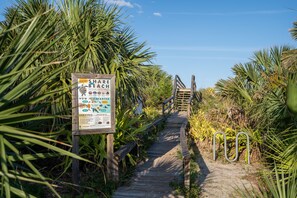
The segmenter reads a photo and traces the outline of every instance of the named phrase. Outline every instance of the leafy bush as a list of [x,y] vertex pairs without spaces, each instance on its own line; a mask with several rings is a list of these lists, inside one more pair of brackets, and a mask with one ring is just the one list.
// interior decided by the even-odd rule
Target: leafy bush
[[155,107],[149,106],[147,108],[146,106],[143,110],[143,112],[145,116],[148,121],[152,121],[156,119],[161,115],[161,111]]
[[145,107],[153,107],[161,109],[162,108],[160,108],[164,100],[170,97],[172,93],[173,86],[172,85],[172,77],[169,75],[158,66],[152,66],[145,71],[145,77],[147,81],[147,82],[144,86],[142,93],[144,101]]
[[[13,27],[14,19],[13,17],[7,27],[0,30],[0,42],[5,44],[2,48],[0,56],[0,138],[1,168],[0,175],[1,179],[0,186],[0,196],[10,198],[12,194],[23,197],[32,196],[26,188],[27,184],[44,185],[48,187],[52,193],[59,197],[59,195],[52,184],[53,180],[43,175],[34,161],[65,155],[79,159],[84,159],[65,150],[70,147],[70,145],[54,140],[56,134],[49,130],[51,121],[55,117],[42,113],[43,108],[48,106],[51,97],[57,97],[56,92],[47,90],[52,85],[55,80],[67,66],[61,67],[55,66],[61,62],[46,56],[50,47],[58,41],[54,36],[51,25],[45,21],[52,20],[57,20],[57,16],[51,11],[39,14],[21,24]],[[16,29],[20,33],[10,39]],[[32,129],[40,129],[40,131],[35,131]],[[47,38],[52,38],[51,43]],[[43,62],[39,63],[42,58]]]
[[211,122],[206,119],[205,114],[204,112],[200,111],[199,110],[196,114],[192,115],[190,119],[189,120],[191,128],[190,129],[190,133],[191,137],[195,140],[203,141],[206,139],[210,140],[211,142],[214,132],[215,134],[216,130],[213,126]]

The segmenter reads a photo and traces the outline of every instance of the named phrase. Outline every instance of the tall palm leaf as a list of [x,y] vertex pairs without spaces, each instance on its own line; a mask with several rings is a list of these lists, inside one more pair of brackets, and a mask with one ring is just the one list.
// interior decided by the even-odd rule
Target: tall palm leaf
[[81,1],[79,0],[63,1],[59,6],[61,11],[62,24],[61,28],[69,29],[61,47],[68,55],[69,61],[73,61],[71,68],[65,76],[68,79],[70,71],[81,72],[92,72],[106,74],[116,74],[116,86],[117,90],[118,104],[130,104],[137,101],[136,98],[141,95],[141,85],[144,78],[142,74],[143,67],[150,65],[150,61],[154,54],[145,48],[145,43],[138,43],[131,29],[125,27],[120,20],[120,13],[118,7],[108,7],[104,4],[93,0]]
[[[52,33],[52,27],[47,23],[48,19],[53,20],[57,20],[56,15],[52,12],[46,12],[35,16],[17,27],[9,25],[10,29],[2,29],[0,33],[0,42],[6,44],[1,52],[0,59],[0,143],[1,152],[0,191],[1,196],[10,197],[14,194],[18,196],[25,197],[32,196],[25,191],[22,185],[27,182],[45,185],[57,196],[59,196],[50,182],[51,180],[43,175],[33,163],[32,160],[43,159],[50,157],[61,155],[66,155],[80,159],[83,159],[53,144],[67,146],[71,146],[51,139],[49,133],[44,133],[31,130],[32,124],[42,125],[45,121],[53,118],[52,116],[44,115],[39,111],[41,106],[48,105],[47,100],[57,92],[53,91],[47,91],[45,88],[51,85],[55,79],[67,67],[55,67],[55,65],[60,63],[50,57],[48,58],[49,49],[58,41],[59,37],[49,42],[48,38],[55,38],[49,35]],[[9,37],[9,31],[13,31],[16,27],[20,33],[15,36],[12,41]],[[44,59],[42,63],[38,63],[40,59]],[[14,20],[10,22],[14,25]],[[35,148],[39,148],[35,152]]]
[[291,34],[293,39],[297,40],[297,21],[293,23],[293,28],[290,29]]

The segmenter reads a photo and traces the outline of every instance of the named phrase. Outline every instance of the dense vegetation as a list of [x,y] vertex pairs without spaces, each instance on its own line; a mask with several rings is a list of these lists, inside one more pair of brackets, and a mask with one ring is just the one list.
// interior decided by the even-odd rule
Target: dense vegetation
[[[71,153],[71,72],[86,73],[116,74],[116,118],[115,149],[132,140],[137,140],[148,122],[156,118],[160,114],[159,108],[163,100],[171,94],[172,77],[151,62],[155,54],[147,48],[145,43],[139,42],[131,29],[121,20],[121,12],[117,7],[109,6],[94,0],[66,0],[52,6],[49,0],[19,0],[13,7],[7,8],[4,21],[0,23],[0,167],[0,197],[18,196],[23,197],[44,196],[45,192],[59,197],[62,191],[68,192],[66,186],[71,186],[69,178],[71,156],[83,161],[81,169],[90,174],[84,178],[86,191],[94,192],[94,196],[111,193],[112,189],[102,192],[103,188],[114,188],[105,180],[105,135],[82,136],[80,140],[80,157]],[[264,174],[263,179],[266,185],[257,196],[276,197],[296,197],[297,151],[297,50],[286,46],[281,46],[256,52],[249,63],[238,64],[233,67],[234,77],[219,81],[214,88],[202,90],[203,102],[199,105],[199,109],[191,119],[191,134],[197,140],[210,142],[215,131],[222,130],[233,136],[238,131],[247,131],[252,138],[252,156],[264,154],[266,165],[270,167],[274,174]],[[137,116],[134,111],[141,100],[145,111]],[[293,39],[297,40],[297,21],[291,31]],[[244,153],[245,140],[240,140],[240,152]],[[133,163],[136,158],[129,154],[129,162]],[[228,146],[233,147],[234,139]],[[248,196],[245,191],[242,196]]]
[[[204,100],[200,107],[199,111],[191,118],[191,134],[196,140],[205,141],[211,141],[215,132],[220,131],[226,132],[229,140],[228,147],[234,149],[235,138],[235,134],[240,131],[248,132],[252,140],[252,158],[257,160],[265,158],[265,164],[272,170],[272,174],[264,174],[264,181],[267,185],[263,185],[260,192],[245,192],[242,196],[251,197],[296,197],[297,163],[297,119],[296,115],[297,105],[297,67],[296,50],[286,46],[281,46],[259,51],[254,53],[249,62],[242,64],[237,64],[232,68],[234,77],[216,82],[215,89],[208,89],[202,90]],[[239,139],[240,152],[244,154],[245,144],[245,140]],[[297,22],[291,30],[293,38],[296,39]]]
[[[164,72],[157,66],[153,66],[151,61],[154,55],[143,42],[138,42],[133,32],[121,19],[121,12],[117,7],[107,6],[100,1],[90,0],[74,0],[62,1],[56,5],[52,5],[49,0],[19,0],[14,6],[7,8],[4,21],[0,23],[0,140],[1,164],[0,197],[10,197],[16,195],[21,197],[36,196],[42,197],[45,193],[60,196],[55,187],[63,187],[68,180],[63,180],[63,174],[68,174],[71,162],[70,157],[75,157],[89,163],[82,164],[82,170],[90,169],[101,178],[102,182],[92,186],[91,191],[101,194],[101,190],[93,190],[104,183],[104,163],[106,155],[105,146],[105,135],[98,135],[82,136],[80,140],[80,154],[84,159],[71,153],[71,72],[86,73],[115,74],[116,78],[117,120],[115,143],[116,148],[137,137],[142,131],[138,128],[148,122],[145,115],[135,115],[133,110],[140,100],[150,106],[158,106],[160,101],[167,95],[155,94],[158,98],[150,99],[150,94],[159,93],[161,90],[149,90],[152,82],[155,86],[165,90],[171,89],[171,77]],[[47,190],[38,186],[47,185]],[[162,85],[157,86],[158,82],[162,82]],[[90,177],[85,179],[90,181]]]

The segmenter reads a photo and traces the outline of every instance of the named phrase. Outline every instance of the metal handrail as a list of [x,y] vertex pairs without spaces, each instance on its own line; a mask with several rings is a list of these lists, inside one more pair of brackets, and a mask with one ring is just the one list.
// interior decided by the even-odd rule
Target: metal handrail
[[239,135],[244,134],[246,136],[247,140],[247,145],[246,143],[248,158],[248,164],[250,164],[250,152],[249,141],[249,137],[247,133],[245,132],[241,132],[237,133],[236,138],[236,145],[235,143],[236,149],[236,154],[234,159],[232,159],[228,158],[227,154],[227,150],[226,135],[224,132],[216,132],[213,137],[213,160],[216,160],[216,154],[215,150],[216,144],[216,135],[218,134],[222,134],[224,137],[224,149],[225,159],[230,162],[233,162],[237,160],[238,158],[238,139]]

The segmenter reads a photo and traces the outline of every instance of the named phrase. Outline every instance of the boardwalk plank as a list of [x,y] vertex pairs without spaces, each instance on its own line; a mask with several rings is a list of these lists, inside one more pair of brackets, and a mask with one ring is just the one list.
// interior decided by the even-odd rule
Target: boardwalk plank
[[170,186],[170,182],[174,181],[179,180],[182,170],[182,162],[181,158],[177,156],[180,149],[179,140],[179,130],[183,122],[186,118],[186,114],[174,114],[169,117],[167,121],[165,129],[160,132],[157,140],[150,148],[147,153],[148,155],[147,160],[137,166],[134,175],[128,184],[124,186],[119,187],[115,193],[113,194],[113,198],[124,198],[128,197],[134,198],[139,197],[146,198],[144,197],[152,198],[156,197],[159,198],[165,198],[184,197],[176,195],[174,191]]

